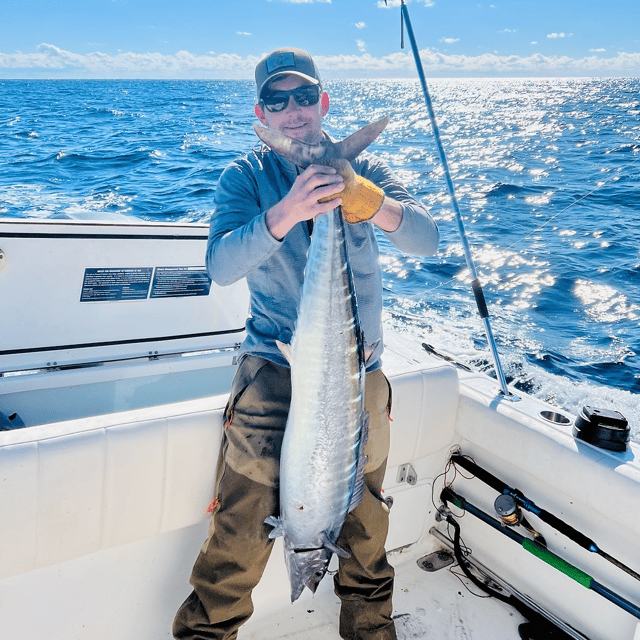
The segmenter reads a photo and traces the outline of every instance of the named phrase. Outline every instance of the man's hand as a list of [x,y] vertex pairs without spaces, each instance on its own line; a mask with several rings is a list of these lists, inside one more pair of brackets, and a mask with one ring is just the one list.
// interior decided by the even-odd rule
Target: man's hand
[[289,192],[282,200],[267,211],[266,218],[267,227],[275,239],[280,240],[299,222],[311,219],[321,213],[325,213],[332,210],[337,205],[326,199],[344,187],[343,178],[333,167],[318,165],[311,165],[298,176]]
[[333,162],[338,174],[342,176],[345,185],[343,190],[328,198],[323,198],[320,202],[330,202],[337,198],[341,198],[342,213],[346,221],[353,224],[371,219],[382,207],[385,197],[384,192],[376,185],[370,181],[356,174],[347,160],[341,159]]

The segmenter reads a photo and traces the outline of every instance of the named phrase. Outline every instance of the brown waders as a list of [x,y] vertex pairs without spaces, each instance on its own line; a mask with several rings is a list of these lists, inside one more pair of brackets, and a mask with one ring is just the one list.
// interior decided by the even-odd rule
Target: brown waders
[[[265,517],[279,514],[278,484],[280,451],[290,401],[291,387],[289,369],[257,357],[246,356],[238,368],[225,414],[225,429],[218,468],[217,484],[209,535],[194,565],[191,580],[193,591],[178,611],[173,626],[174,638],[181,640],[232,640],[237,637],[238,629],[253,613],[251,594],[265,568],[273,543],[268,537],[271,527],[264,523]],[[334,579],[336,593],[341,600],[340,635],[347,640],[395,640],[396,634],[392,618],[393,568],[388,564],[384,547],[388,526],[388,508],[380,496],[389,445],[388,411],[391,399],[388,383],[381,371],[374,371],[366,377],[365,407],[369,414],[369,436],[365,451],[368,461],[365,471],[366,490],[360,503],[347,517],[337,544],[349,552],[350,558],[339,558],[339,569]]]

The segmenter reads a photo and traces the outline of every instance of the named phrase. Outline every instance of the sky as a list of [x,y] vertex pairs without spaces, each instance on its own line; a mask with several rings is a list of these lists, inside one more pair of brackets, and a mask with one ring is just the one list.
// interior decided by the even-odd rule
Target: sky
[[[407,36],[404,49],[400,48],[400,0],[347,0],[0,0],[0,79],[33,78],[252,79],[256,63],[271,50],[285,45],[306,49],[314,56],[324,79],[389,78],[415,78],[415,70]],[[407,0],[407,6],[427,77],[640,77],[640,0]]]

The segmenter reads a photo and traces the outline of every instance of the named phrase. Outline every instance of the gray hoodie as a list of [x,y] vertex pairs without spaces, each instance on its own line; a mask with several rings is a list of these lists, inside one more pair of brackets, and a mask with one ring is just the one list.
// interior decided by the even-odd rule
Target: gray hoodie
[[[213,281],[220,285],[228,285],[246,276],[251,296],[250,315],[246,323],[247,336],[241,351],[288,366],[275,341],[290,342],[296,321],[307,254],[310,242],[309,226],[305,223],[298,224],[280,241],[271,236],[266,224],[266,212],[287,195],[299,171],[296,166],[282,158],[265,146],[232,162],[221,175],[215,197],[216,209],[211,219],[206,259],[207,269]],[[360,322],[367,345],[378,344],[367,364],[367,370],[379,369],[382,350],[382,279],[378,247],[373,223],[366,222],[353,225],[346,224],[347,242],[357,299]],[[384,190],[385,194],[401,203],[403,207],[402,221],[398,230],[384,234],[399,249],[405,253],[417,255],[434,255],[439,238],[437,225],[425,209],[412,198],[385,162],[370,153],[363,152],[351,163],[356,173],[370,180]]]

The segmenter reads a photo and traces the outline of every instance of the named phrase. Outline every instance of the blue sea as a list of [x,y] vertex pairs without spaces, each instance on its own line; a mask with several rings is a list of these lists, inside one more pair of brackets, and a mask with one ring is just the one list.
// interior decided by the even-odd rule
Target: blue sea
[[[585,405],[617,409],[630,421],[634,440],[640,442],[640,121],[640,79],[536,79],[431,81],[430,91],[474,259],[483,286],[505,374],[518,388],[576,414]],[[96,219],[207,222],[212,214],[214,193],[220,173],[230,161],[256,144],[253,83],[246,81],[26,81],[0,81],[0,217]],[[325,129],[338,139],[388,113],[392,122],[371,149],[389,162],[411,191],[430,208],[439,225],[442,239],[438,256],[424,259],[400,254],[381,236],[386,323],[489,372],[492,368],[483,327],[476,310],[461,243],[420,88],[416,80],[368,81],[327,82],[332,105]]]

